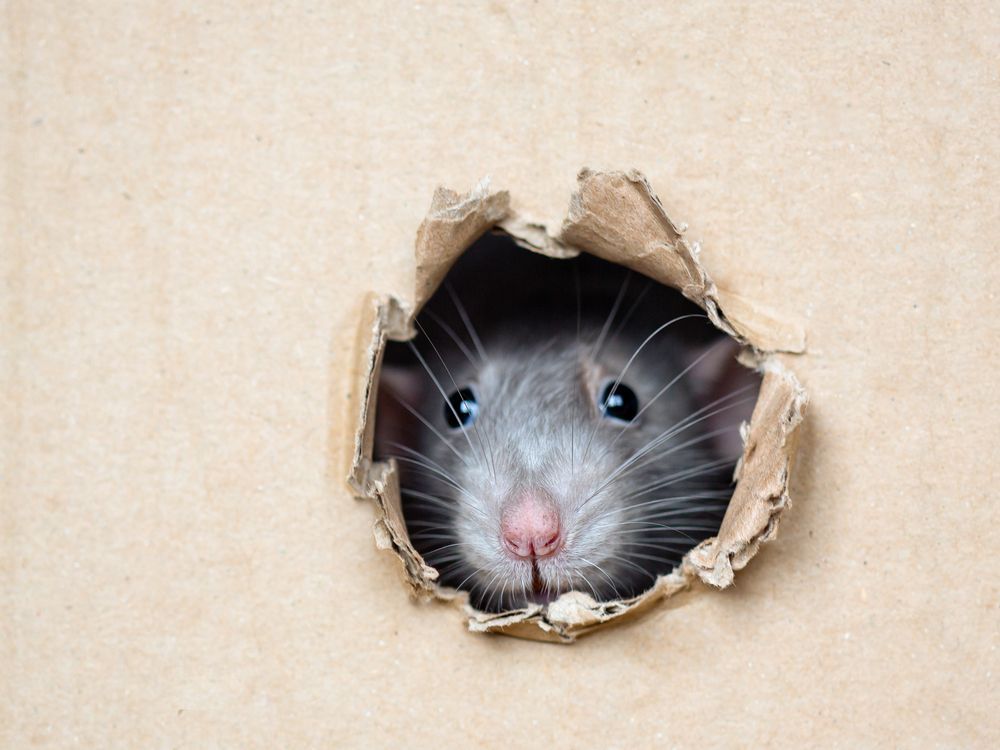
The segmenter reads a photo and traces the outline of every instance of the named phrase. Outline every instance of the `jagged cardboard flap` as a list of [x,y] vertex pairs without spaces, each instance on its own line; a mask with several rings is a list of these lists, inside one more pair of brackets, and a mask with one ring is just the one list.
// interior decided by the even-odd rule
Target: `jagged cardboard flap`
[[797,428],[802,419],[807,396],[792,375],[774,360],[765,364],[764,377],[749,427],[744,436],[744,452],[737,471],[738,482],[717,536],[704,542],[688,554],[685,564],[705,582],[722,588],[732,583],[734,571],[743,568],[756,553],[760,543],[769,539],[776,533],[779,514],[789,505],[788,482],[795,445],[794,440]]
[[714,324],[741,342],[762,351],[803,352],[805,333],[797,327],[779,323],[772,314],[734,294],[720,290],[710,278],[698,257],[698,248],[683,238],[684,227],[668,216],[645,178],[637,172],[599,172],[583,169],[578,176],[579,187],[571,200],[570,210],[559,235],[560,241],[602,258],[625,266],[674,288],[704,308]]
[[[413,299],[405,303],[392,298],[374,302],[360,329],[360,402],[354,413],[359,425],[349,479],[357,492],[377,503],[376,539],[380,547],[391,548],[401,559],[405,576],[415,591],[452,601],[465,610],[471,631],[504,633],[530,639],[566,643],[594,629],[635,616],[660,600],[676,594],[698,579],[721,588],[732,583],[734,571],[746,566],[762,542],[774,536],[779,515],[789,504],[787,487],[795,443],[793,438],[806,404],[806,395],[792,373],[781,364],[774,351],[797,352],[804,350],[804,334],[799,328],[780,324],[772,315],[734,294],[719,290],[698,258],[698,249],[683,238],[683,227],[670,219],[644,177],[636,172],[600,172],[584,169],[559,235],[550,235],[543,224],[512,214],[507,191],[492,191],[486,179],[464,196],[442,188],[435,193],[430,212],[418,229],[415,250],[416,263]],[[747,346],[748,359],[765,373],[750,425],[744,428],[745,449],[737,470],[739,481],[717,537],[706,540],[688,554],[678,569],[659,578],[649,591],[628,601],[597,602],[583,592],[569,592],[546,607],[534,605],[521,610],[497,614],[477,612],[469,606],[466,594],[435,587],[436,572],[425,564],[409,542],[402,518],[395,466],[371,463],[371,444],[378,371],[386,339],[404,340],[413,336],[413,318],[439,285],[456,259],[484,232],[500,224],[521,246],[556,257],[569,257],[581,250],[627,267],[677,289],[703,308],[717,326]]]
[[509,193],[505,191],[490,191],[489,179],[483,179],[469,194],[461,195],[444,188],[438,188],[433,197],[429,213],[418,229],[415,249],[416,265],[414,298],[411,313],[415,314],[433,294],[457,258],[485,232],[505,218],[509,212]]

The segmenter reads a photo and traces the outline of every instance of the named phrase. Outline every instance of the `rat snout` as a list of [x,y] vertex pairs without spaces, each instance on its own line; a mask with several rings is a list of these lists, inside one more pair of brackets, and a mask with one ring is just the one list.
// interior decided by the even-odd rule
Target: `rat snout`
[[501,513],[501,536],[506,549],[518,558],[529,559],[551,556],[561,548],[563,540],[558,511],[555,502],[548,493],[538,489],[522,490],[506,504]]

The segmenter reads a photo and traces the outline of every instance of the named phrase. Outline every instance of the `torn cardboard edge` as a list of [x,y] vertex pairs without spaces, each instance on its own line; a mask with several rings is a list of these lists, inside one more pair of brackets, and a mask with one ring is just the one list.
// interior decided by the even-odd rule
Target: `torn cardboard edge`
[[[375,537],[378,547],[392,550],[402,562],[404,577],[418,596],[452,601],[464,611],[470,631],[497,632],[535,640],[569,642],[586,632],[634,617],[659,601],[673,596],[699,580],[716,587],[726,587],[757,552],[761,543],[775,537],[781,513],[789,507],[788,483],[795,450],[795,438],[808,398],[792,372],[776,357],[777,352],[800,353],[806,348],[803,330],[786,324],[739,295],[717,288],[699,259],[699,247],[683,238],[684,227],[670,219],[644,177],[637,172],[602,172],[582,169],[566,218],[556,236],[543,225],[513,213],[508,192],[492,190],[486,178],[465,196],[439,187],[429,212],[417,231],[415,251],[416,267],[412,300],[370,296],[360,325],[350,421],[357,425],[348,482],[358,496],[374,501],[376,508]],[[426,564],[410,542],[402,515],[396,463],[373,462],[374,408],[381,361],[387,340],[406,341],[415,335],[414,320],[460,255],[487,231],[499,227],[524,248],[555,258],[570,258],[582,251],[631,269],[675,289],[704,309],[714,325],[744,345],[741,361],[764,374],[750,423],[742,426],[744,450],[736,469],[736,486],[718,534],[694,547],[671,573],[662,576],[642,595],[626,600],[599,602],[579,590],[565,593],[554,602],[498,614],[478,612],[468,604],[468,594],[437,586],[437,571]]]

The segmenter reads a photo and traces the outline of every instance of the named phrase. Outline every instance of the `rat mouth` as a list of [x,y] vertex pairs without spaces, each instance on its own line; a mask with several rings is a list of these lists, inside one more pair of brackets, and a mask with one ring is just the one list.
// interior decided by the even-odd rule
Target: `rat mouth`
[[562,592],[557,589],[552,587],[542,576],[537,560],[532,560],[531,585],[529,597],[531,601],[537,604],[548,604],[555,600]]
[[539,567],[537,561],[533,559],[532,564],[532,592],[535,597],[541,596],[545,587],[544,581],[542,579]]

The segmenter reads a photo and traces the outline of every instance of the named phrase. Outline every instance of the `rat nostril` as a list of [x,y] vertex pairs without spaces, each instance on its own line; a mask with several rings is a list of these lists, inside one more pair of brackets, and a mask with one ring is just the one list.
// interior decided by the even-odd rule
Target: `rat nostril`
[[522,534],[515,530],[504,530],[501,536],[505,547],[516,556],[524,558],[545,557],[554,554],[562,545],[561,535],[558,530],[551,533]]
[[534,551],[537,556],[547,556],[555,553],[561,545],[561,540],[559,531],[557,528],[553,533],[546,538],[544,536],[537,539],[534,545]]
[[558,513],[551,498],[539,492],[526,491],[522,493],[504,509],[501,520],[500,535],[504,546],[511,553],[518,557],[527,559],[552,555],[558,550],[562,543]]
[[512,530],[507,529],[503,532],[502,537],[504,544],[510,552],[519,557],[530,557],[532,554],[532,546],[528,539]]

